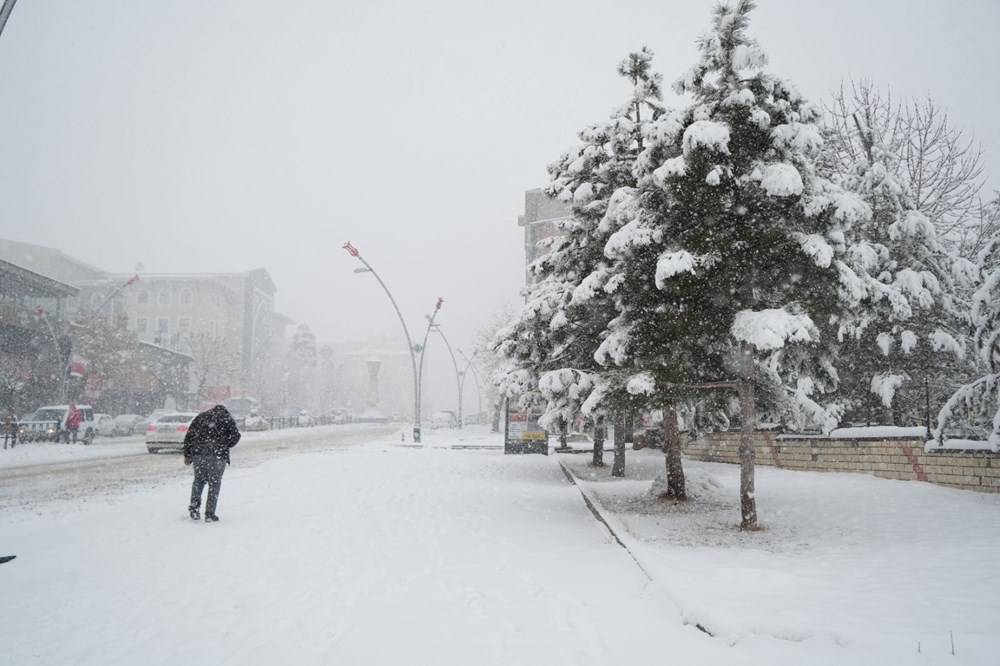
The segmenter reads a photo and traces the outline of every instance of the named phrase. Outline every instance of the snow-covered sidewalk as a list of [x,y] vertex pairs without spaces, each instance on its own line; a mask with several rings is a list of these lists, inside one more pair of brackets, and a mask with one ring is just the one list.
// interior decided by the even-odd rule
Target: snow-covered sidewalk
[[[0,566],[0,595],[5,612],[0,627],[0,664],[456,664],[619,664],[678,658],[697,664],[989,664],[1000,647],[997,581],[988,574],[998,545],[999,498],[875,479],[759,470],[761,518],[773,528],[756,536],[736,533],[727,472],[688,464],[693,489],[705,505],[677,511],[651,505],[642,499],[660,457],[629,450],[631,480],[609,482],[586,466],[586,456],[503,456],[498,436],[466,430],[428,434],[422,449],[401,443],[399,434],[374,444],[292,456],[240,469],[238,455],[224,479],[219,524],[194,523],[185,514],[188,484],[136,488],[128,493],[95,497],[70,512],[56,503],[0,513],[0,555],[17,554],[17,560]],[[604,511],[640,561],[642,569],[592,515],[558,466],[561,459],[590,481],[581,485],[605,504]],[[895,515],[903,526],[913,501],[935,539],[906,540],[906,527],[880,533]],[[884,577],[932,560],[917,572],[942,573],[939,581],[915,581],[911,593],[898,598],[898,580]],[[846,479],[838,502],[814,515],[808,499],[830,504],[824,484]],[[956,657],[941,645],[940,635],[956,630]],[[715,631],[714,639],[694,627],[696,621]],[[822,606],[830,598],[853,608]]]

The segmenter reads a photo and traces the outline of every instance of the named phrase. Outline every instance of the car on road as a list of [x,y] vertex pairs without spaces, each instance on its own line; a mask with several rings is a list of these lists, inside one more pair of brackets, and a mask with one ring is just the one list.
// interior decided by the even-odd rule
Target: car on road
[[147,426],[153,423],[161,416],[179,412],[175,409],[157,408],[149,416],[143,417],[142,421],[137,425],[136,430],[140,432],[146,430]]
[[114,436],[124,436],[131,435],[137,432],[138,425],[146,418],[138,414],[123,414],[115,417],[113,433]]
[[156,453],[162,450],[182,451],[186,434],[191,423],[198,414],[193,412],[175,412],[161,415],[154,421],[147,425],[145,439],[148,453]]
[[114,419],[111,415],[98,413],[94,415],[95,426],[94,426],[96,434],[103,437],[110,437],[114,435],[114,429],[115,423]]
[[457,418],[454,411],[448,410],[441,410],[432,415],[430,426],[432,429],[443,428],[453,428],[457,427]]
[[260,415],[257,409],[251,409],[243,421],[242,430],[249,431],[264,431],[269,430],[270,426],[269,421],[264,417]]
[[[69,414],[69,405],[52,405],[38,408],[28,419],[19,422],[19,438],[21,442],[38,441],[69,441],[69,434],[65,427],[67,418]],[[76,439],[84,444],[90,444],[96,434],[93,409],[90,405],[75,405],[81,417]]]
[[316,425],[315,419],[309,414],[308,410],[303,409],[299,413],[296,420],[297,427],[311,427]]

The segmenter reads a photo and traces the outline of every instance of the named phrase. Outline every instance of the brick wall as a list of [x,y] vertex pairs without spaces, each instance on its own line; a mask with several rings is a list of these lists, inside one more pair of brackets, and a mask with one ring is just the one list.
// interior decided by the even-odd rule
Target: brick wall
[[[940,453],[924,453],[924,438],[879,438],[839,439],[800,437],[759,431],[755,436],[755,464],[797,470],[865,473],[883,478],[924,481],[950,487],[983,492],[1000,492],[1000,454],[980,451],[952,451]],[[684,447],[685,455],[693,459],[714,462],[738,463],[739,433],[714,433],[689,442]]]

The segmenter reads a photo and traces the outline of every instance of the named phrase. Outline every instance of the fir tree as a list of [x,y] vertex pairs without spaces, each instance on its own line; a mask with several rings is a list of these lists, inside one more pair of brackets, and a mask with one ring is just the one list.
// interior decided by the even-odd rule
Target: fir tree
[[[917,208],[909,186],[897,178],[899,158],[886,148],[872,129],[873,119],[868,108],[861,108],[854,117],[858,145],[863,146],[851,171],[836,180],[859,196],[871,209],[872,215],[855,223],[850,232],[851,246],[845,261],[860,275],[872,276],[864,283],[869,306],[842,320],[838,334],[843,340],[841,364],[852,369],[840,391],[853,409],[847,413],[857,420],[862,414],[870,421],[872,413],[870,397],[875,395],[886,413],[881,422],[902,426],[905,410],[897,389],[917,380],[926,380],[937,370],[965,355],[960,343],[961,313],[966,308],[960,289],[974,273],[974,265],[958,256],[953,247],[940,242],[933,222]],[[918,411],[912,403],[906,421],[915,422]]]
[[578,134],[583,143],[549,167],[552,182],[545,193],[573,205],[573,220],[549,251],[529,268],[534,282],[528,287],[528,302],[509,326],[499,333],[499,349],[510,362],[498,377],[508,395],[521,394],[524,400],[541,399],[545,405],[544,424],[560,430],[582,410],[595,421],[595,463],[601,464],[603,422],[608,406],[604,390],[594,393],[601,384],[597,373],[602,370],[593,357],[614,307],[601,282],[607,266],[602,247],[612,229],[602,226],[610,197],[619,188],[635,185],[634,163],[642,147],[643,126],[660,114],[661,77],[650,70],[651,52],[645,48],[626,57],[618,65],[618,73],[629,80],[633,87],[629,101],[616,110],[607,121],[587,127]]
[[745,34],[754,3],[745,0],[715,9],[712,30],[699,41],[700,61],[674,86],[677,93],[690,95],[694,102],[684,110],[666,114],[649,126],[644,153],[636,160],[640,186],[633,192],[619,191],[605,216],[619,229],[609,237],[604,254],[615,262],[610,274],[619,309],[597,357],[622,368],[645,369],[649,379],[635,382],[634,391],[735,389],[740,405],[741,527],[757,528],[753,465],[753,434],[760,402],[768,411],[805,413],[829,424],[837,414],[819,404],[814,396],[837,385],[831,335],[821,337],[819,328],[840,314],[844,297],[861,278],[839,259],[845,252],[846,233],[851,223],[870,214],[864,203],[816,175],[815,164],[822,142],[816,123],[820,115],[791,86],[763,71],[766,59],[758,44]]
[[938,429],[936,434],[939,444],[943,442],[945,429],[955,417],[957,408],[962,407],[976,419],[981,419],[987,433],[987,440],[994,452],[1000,450],[1000,235],[996,235],[979,254],[977,288],[972,297],[969,318],[972,333],[970,342],[978,364],[979,376],[972,381],[960,387],[943,407],[938,416]]

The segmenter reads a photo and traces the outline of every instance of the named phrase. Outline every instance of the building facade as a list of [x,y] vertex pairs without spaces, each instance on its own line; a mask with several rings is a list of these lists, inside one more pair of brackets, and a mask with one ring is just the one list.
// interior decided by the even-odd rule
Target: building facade
[[[127,326],[150,353],[160,350],[165,355],[182,355],[191,358],[188,405],[195,406],[205,399],[220,400],[231,395],[251,395],[259,389],[285,336],[284,329],[291,321],[275,311],[276,286],[264,268],[236,273],[152,274],[135,275],[108,273],[72,258],[56,249],[0,239],[0,258],[18,267],[70,286],[54,303],[60,319],[78,323],[89,317],[115,318],[124,316]],[[207,368],[217,362],[219,367]]]
[[525,213],[518,217],[518,225],[524,228],[525,272],[526,283],[531,283],[531,277],[526,267],[549,250],[542,241],[562,236],[565,232],[564,225],[572,221],[572,210],[570,206],[548,196],[541,188],[525,191]]

